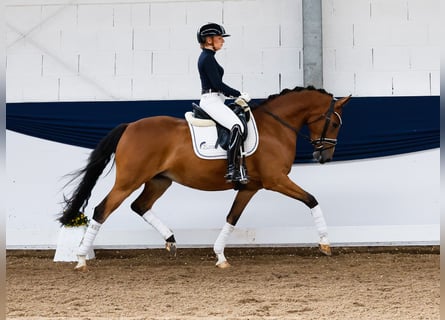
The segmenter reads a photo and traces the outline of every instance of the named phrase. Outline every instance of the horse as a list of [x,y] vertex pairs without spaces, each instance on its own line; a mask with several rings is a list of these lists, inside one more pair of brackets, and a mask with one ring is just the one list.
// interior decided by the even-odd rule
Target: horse
[[[224,177],[226,166],[226,159],[207,160],[197,157],[193,151],[190,130],[185,119],[167,116],[157,116],[144,118],[133,122],[120,124],[110,131],[90,154],[85,167],[73,173],[74,177],[71,182],[77,178],[81,179],[69,198],[65,198],[64,212],[57,218],[63,226],[80,215],[80,210],[85,209],[97,180],[113,157],[116,170],[114,184],[111,190],[96,207],[78,249],[78,262],[74,269],[83,271],[87,270],[86,257],[101,226],[113,212],[131,194],[142,186],[143,190],[131,205],[131,209],[157,230],[163,237],[166,242],[166,249],[172,253],[176,254],[176,241],[173,233],[152,210],[154,204],[174,182],[193,188],[206,191],[237,190],[236,196],[213,248],[217,259],[216,266],[223,268],[230,266],[224,254],[224,249],[228,239],[247,204],[260,189],[272,190],[300,201],[309,208],[320,238],[319,249],[324,255],[331,255],[331,249],[325,220],[319,204],[315,197],[293,182],[288,176],[294,162],[297,139],[300,135],[310,141],[314,147],[313,158],[321,164],[331,161],[336,147],[339,130],[342,124],[342,109],[352,96],[337,99],[325,90],[309,86],[283,90],[279,93],[271,95],[250,110],[256,122],[259,136],[258,146],[255,152],[245,159],[249,174],[249,182],[234,188],[234,184],[226,182]],[[299,131],[306,125],[309,133],[305,135]]]

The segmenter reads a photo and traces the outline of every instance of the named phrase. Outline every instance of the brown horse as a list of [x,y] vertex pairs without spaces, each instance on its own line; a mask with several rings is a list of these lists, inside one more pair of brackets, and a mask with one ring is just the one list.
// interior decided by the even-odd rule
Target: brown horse
[[[91,153],[87,166],[77,172],[76,176],[84,175],[70,199],[66,199],[66,207],[59,220],[64,225],[80,214],[80,210],[85,208],[97,180],[115,153],[116,176],[114,185],[109,193],[96,208],[78,251],[79,262],[76,268],[82,270],[86,269],[85,255],[91,248],[100,227],[114,210],[134,191],[144,185],[143,191],[130,207],[159,231],[166,241],[167,250],[176,251],[175,241],[172,231],[163,224],[151,209],[156,200],[166,191],[173,181],[189,187],[202,190],[215,191],[231,189],[234,185],[225,181],[226,160],[206,160],[198,158],[193,151],[190,130],[185,120],[166,116],[156,116],[117,126],[105,137]],[[271,96],[252,110],[259,133],[259,144],[255,153],[245,159],[250,179],[249,183],[240,186],[224,226],[215,243],[214,250],[218,259],[217,266],[228,267],[223,251],[228,238],[246,206],[253,196],[262,188],[278,192],[303,202],[310,208],[320,237],[320,249],[324,254],[331,255],[330,246],[327,237],[327,227],[321,210],[315,197],[301,188],[289,179],[288,175],[294,162],[296,141],[302,127],[307,124],[310,140],[314,147],[314,158],[321,163],[329,162],[333,156],[341,121],[342,108],[349,100],[351,96],[335,100],[333,96],[322,89],[296,87]]]

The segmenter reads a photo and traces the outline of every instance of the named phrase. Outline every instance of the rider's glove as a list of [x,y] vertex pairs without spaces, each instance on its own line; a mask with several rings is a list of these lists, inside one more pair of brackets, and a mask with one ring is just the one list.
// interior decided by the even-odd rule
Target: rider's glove
[[247,104],[251,99],[250,95],[247,93],[241,93],[241,95],[237,98],[239,98],[243,99]]

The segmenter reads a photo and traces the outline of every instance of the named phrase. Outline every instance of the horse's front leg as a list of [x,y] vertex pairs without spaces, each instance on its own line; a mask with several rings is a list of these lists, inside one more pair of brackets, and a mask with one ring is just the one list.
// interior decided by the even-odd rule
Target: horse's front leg
[[226,222],[216,240],[214,246],[214,251],[217,257],[216,266],[220,268],[226,268],[230,266],[224,254],[224,249],[228,239],[232,232],[244,209],[250,200],[255,194],[258,190],[257,189],[253,190],[244,189],[239,191],[236,196],[229,213],[226,219]]
[[304,190],[289,179],[289,177],[285,175],[278,178],[275,178],[268,183],[264,183],[264,188],[271,190],[276,191],[300,201],[304,203],[310,208],[313,219],[320,239],[319,242],[319,248],[322,253],[329,256],[331,255],[331,250],[330,243],[328,239],[328,235],[327,226],[323,213],[318,202],[313,195]]

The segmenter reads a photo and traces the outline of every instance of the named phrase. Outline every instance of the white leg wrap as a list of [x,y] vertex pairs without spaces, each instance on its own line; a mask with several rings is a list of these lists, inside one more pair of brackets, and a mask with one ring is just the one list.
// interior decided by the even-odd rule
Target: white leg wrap
[[92,246],[97,234],[99,231],[102,224],[99,223],[92,219],[91,219],[89,223],[86,231],[81,241],[78,251],[78,255],[81,256],[86,256],[90,250]]
[[328,236],[327,227],[322,211],[319,205],[318,205],[311,209],[311,212],[314,219],[314,222],[321,240],[320,243],[327,244],[329,243],[327,236]]
[[162,236],[165,240],[172,236],[174,234],[173,233],[150,209],[149,211],[142,216],[143,219],[153,226],[153,228],[157,230]]
[[214,247],[214,252],[216,253],[218,260],[217,265],[225,261],[226,261],[226,259],[224,255],[224,249],[228,239],[234,229],[234,226],[226,222],[221,231],[215,242]]

